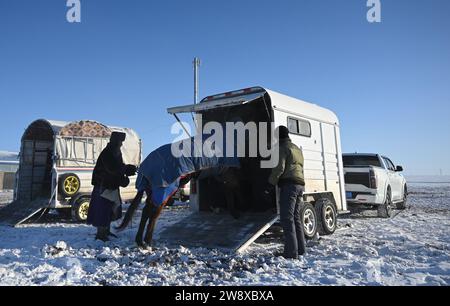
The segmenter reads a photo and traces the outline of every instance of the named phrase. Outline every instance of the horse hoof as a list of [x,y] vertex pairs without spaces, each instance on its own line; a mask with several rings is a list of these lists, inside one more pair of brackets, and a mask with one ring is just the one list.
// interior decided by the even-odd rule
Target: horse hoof
[[138,247],[142,247],[145,246],[145,245],[142,240],[135,240],[136,243]]

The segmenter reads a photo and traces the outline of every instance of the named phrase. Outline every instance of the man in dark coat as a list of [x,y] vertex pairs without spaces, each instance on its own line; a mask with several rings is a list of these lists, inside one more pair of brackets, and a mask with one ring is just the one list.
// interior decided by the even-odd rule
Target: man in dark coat
[[278,185],[280,192],[280,219],[283,229],[285,239],[284,258],[298,259],[298,255],[303,255],[305,252],[305,241],[303,223],[301,216],[301,211],[302,197],[305,190],[304,169],[303,171],[304,159],[303,154],[301,149],[291,142],[288,128],[284,126],[278,127],[279,141],[279,160],[277,166],[273,168],[268,182],[274,186]]
[[[129,182],[128,176],[133,176],[136,172],[136,166],[130,165],[125,165],[122,158],[121,147],[126,137],[126,133],[112,132],[109,143],[101,153],[98,159],[92,175],[92,184],[94,187],[91,198],[88,214],[87,223],[97,227],[97,232],[96,239],[107,241],[109,236],[113,235],[110,231],[110,225],[114,217],[115,221],[121,217],[121,209],[118,209],[118,215],[114,216],[113,206],[121,203],[119,188],[128,186]],[[112,200],[111,194],[115,195],[116,201]]]

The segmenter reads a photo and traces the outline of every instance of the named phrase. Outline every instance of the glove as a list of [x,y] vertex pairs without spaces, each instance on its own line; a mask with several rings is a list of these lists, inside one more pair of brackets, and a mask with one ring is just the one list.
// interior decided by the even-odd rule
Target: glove
[[128,186],[130,182],[130,180],[127,176],[123,176],[121,179],[120,184],[120,186],[124,188]]
[[137,167],[134,165],[126,165],[125,168],[125,175],[128,176],[133,176],[135,175],[137,171]]

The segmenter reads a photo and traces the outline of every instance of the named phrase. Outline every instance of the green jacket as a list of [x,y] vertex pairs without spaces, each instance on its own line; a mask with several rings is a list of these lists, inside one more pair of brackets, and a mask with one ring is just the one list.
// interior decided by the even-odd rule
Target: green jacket
[[279,146],[279,161],[277,166],[271,170],[272,172],[269,178],[269,183],[276,186],[280,183],[288,182],[301,185],[305,185],[303,165],[304,165],[304,159],[302,151],[299,147],[292,143],[292,141],[288,138],[280,141]]

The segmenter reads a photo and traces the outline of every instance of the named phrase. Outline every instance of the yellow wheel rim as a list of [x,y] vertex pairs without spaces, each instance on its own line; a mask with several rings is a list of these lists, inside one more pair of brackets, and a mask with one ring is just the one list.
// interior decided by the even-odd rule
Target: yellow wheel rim
[[78,190],[80,186],[80,184],[78,178],[74,176],[69,176],[64,180],[63,185],[64,183],[64,191],[69,195],[74,195]]
[[84,201],[79,207],[79,215],[80,219],[84,221],[87,220],[89,207],[89,201]]

